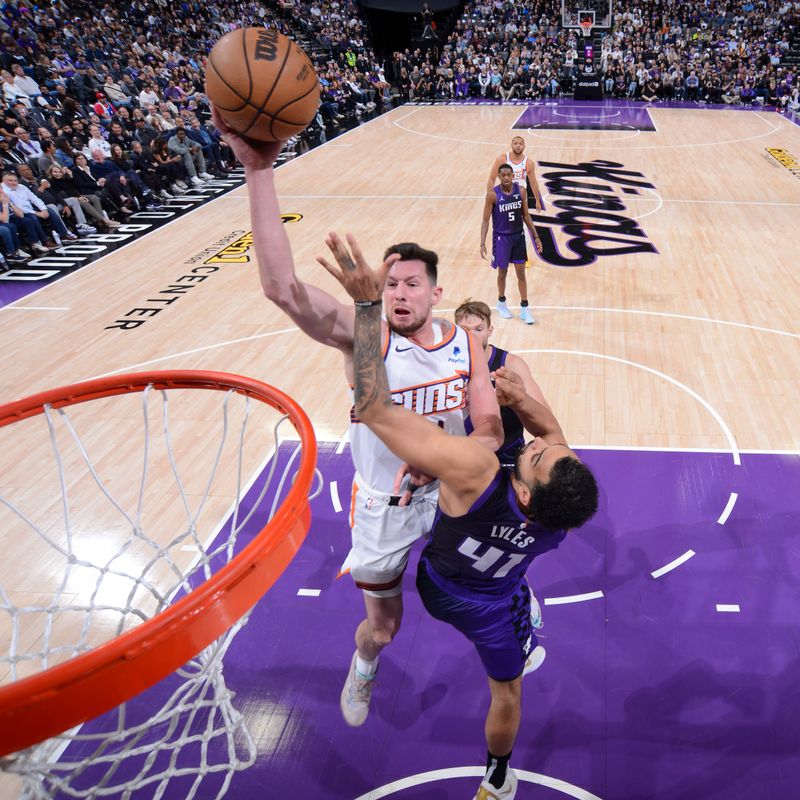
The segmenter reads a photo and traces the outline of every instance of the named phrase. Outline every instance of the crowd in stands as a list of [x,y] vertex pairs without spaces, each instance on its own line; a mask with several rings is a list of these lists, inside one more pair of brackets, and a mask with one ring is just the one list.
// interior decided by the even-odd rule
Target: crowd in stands
[[[796,36],[800,40],[800,3],[790,0],[708,0],[688,3],[681,0],[633,0],[614,4],[613,27],[605,33],[595,68],[601,72],[606,96],[654,102],[672,99],[714,103],[762,103],[783,110],[799,111],[797,67],[784,61]],[[562,28],[560,3],[550,0],[470,0],[436,61],[432,50],[395,52],[392,63],[392,77],[403,100],[444,100],[474,97],[533,100],[571,94],[583,44],[580,31]]]
[[0,268],[19,264],[79,237],[117,227],[138,210],[158,208],[163,202],[236,167],[235,157],[210,121],[210,106],[204,91],[205,56],[219,36],[243,25],[270,25],[295,38],[312,55],[324,90],[319,115],[305,136],[323,142],[327,132],[354,124],[390,106],[389,85],[371,48],[355,0],[283,0],[279,3],[135,0],[113,3],[59,0],[37,6],[20,0],[8,0],[0,6],[0,137]]
[[[0,6],[0,263],[22,263],[69,240],[117,226],[139,209],[151,208],[236,167],[235,158],[210,120],[210,106],[204,91],[205,56],[219,36],[244,25],[271,25],[298,41],[310,55],[320,76],[322,100],[316,119],[297,143],[302,148],[322,142],[330,135],[391,108],[394,101],[468,98],[541,99],[569,93],[580,66],[581,33],[562,27],[558,0],[470,0],[440,49],[398,51],[389,62],[389,76],[372,49],[356,0],[282,0],[270,5],[259,1],[127,0],[117,4],[70,0],[54,0],[46,6],[7,0]],[[606,95],[647,101],[678,100],[772,105],[780,110],[800,110],[797,67],[785,59],[798,38],[799,0],[631,0],[615,6],[614,25],[604,37],[594,66],[601,71]]]

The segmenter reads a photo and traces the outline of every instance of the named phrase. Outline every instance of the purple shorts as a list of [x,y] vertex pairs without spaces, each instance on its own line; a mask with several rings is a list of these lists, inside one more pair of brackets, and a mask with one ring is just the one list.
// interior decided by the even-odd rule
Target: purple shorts
[[417,575],[417,588],[427,611],[435,618],[448,623],[465,635],[475,646],[489,676],[498,681],[512,681],[521,675],[528,657],[537,644],[537,639],[531,624],[530,590],[527,581],[523,579],[510,596],[500,598],[486,597],[479,599],[472,595],[465,597],[447,589],[449,583],[434,571],[423,557],[419,563]]
[[510,263],[523,264],[527,262],[527,252],[524,231],[517,234],[499,234],[493,236],[492,255],[492,268],[507,269]]

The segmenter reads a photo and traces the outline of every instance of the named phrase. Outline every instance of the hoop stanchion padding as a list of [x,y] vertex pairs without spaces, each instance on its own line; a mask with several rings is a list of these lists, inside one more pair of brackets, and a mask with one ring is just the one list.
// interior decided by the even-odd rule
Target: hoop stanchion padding
[[316,440],[307,414],[287,395],[266,383],[226,373],[189,371],[161,371],[103,378],[48,391],[0,407],[0,428],[44,412],[46,406],[56,409],[105,397],[144,391],[148,387],[158,390],[177,389],[201,389],[234,392],[263,401],[290,418],[302,441],[302,452],[297,475],[282,504],[260,533],[235,556],[202,584],[147,621],[88,652],[39,673],[0,688],[0,756],[19,751],[109,711],[169,675],[224,633],[257,602],[278,578],[301,546],[310,523],[309,495],[315,474]]

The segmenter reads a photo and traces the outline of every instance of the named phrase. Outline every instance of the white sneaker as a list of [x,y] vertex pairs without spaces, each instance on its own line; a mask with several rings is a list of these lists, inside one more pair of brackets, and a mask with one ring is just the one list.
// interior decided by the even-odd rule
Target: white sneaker
[[211,174],[207,172],[201,172],[198,176],[206,180],[213,180],[214,176]]
[[170,190],[173,195],[180,195],[184,193],[185,189],[180,187],[176,182],[170,186]]
[[31,245],[33,250],[39,253],[49,253],[50,249],[40,243],[35,243]]
[[184,181],[181,179],[179,179],[175,181],[175,185],[182,189],[188,189],[188,184]]
[[92,234],[97,232],[96,227],[86,224],[77,226],[77,232],[80,234]]
[[190,179],[190,183],[194,186],[204,185],[204,181],[198,177],[195,176]]
[[532,590],[529,589],[530,594],[531,610],[530,619],[532,627],[536,630],[543,628],[543,623],[541,607]]
[[30,259],[32,257],[31,254],[25,251],[20,248],[16,252],[16,256],[20,258],[26,259]]
[[525,306],[521,308],[521,312],[520,319],[526,323],[530,325],[535,323],[535,320],[530,312],[529,307]]
[[522,674],[523,677],[537,670],[541,666],[545,659],[546,655],[546,651],[544,647],[538,644],[531,652],[525,664]]
[[165,200],[168,200],[173,199],[174,196],[169,192],[165,190],[161,190],[160,193],[160,197]]
[[484,779],[481,783],[474,800],[514,800],[516,794],[518,782],[517,777],[513,770],[508,768],[506,780],[501,789],[497,789]]
[[498,301],[496,309],[500,317],[505,319],[509,319],[513,316],[508,307],[505,301]]
[[363,677],[356,671],[356,661],[359,651],[355,651],[352,659],[349,672],[340,697],[340,705],[343,716],[348,725],[355,727],[363,724],[368,714],[371,694],[377,672],[368,678]]
[[105,223],[108,228],[116,228],[120,227],[122,223],[119,222],[115,220],[107,219],[106,218]]

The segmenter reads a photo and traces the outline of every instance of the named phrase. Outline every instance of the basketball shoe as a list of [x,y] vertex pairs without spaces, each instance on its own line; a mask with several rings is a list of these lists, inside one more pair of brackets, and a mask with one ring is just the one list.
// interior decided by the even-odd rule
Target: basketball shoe
[[531,325],[535,323],[535,320],[530,311],[529,307],[523,306],[521,309],[520,319],[527,324]]
[[543,627],[543,623],[541,607],[537,599],[532,590],[529,589],[531,605],[531,611],[530,615],[531,625],[536,631]]
[[523,677],[537,670],[541,666],[545,659],[546,655],[546,651],[544,647],[538,644],[531,652],[526,661],[522,674]]
[[356,668],[356,661],[358,654],[357,649],[353,656],[349,672],[341,694],[340,703],[343,716],[348,725],[355,727],[363,724],[368,714],[372,690],[376,673],[366,678],[359,673]]
[[505,301],[498,301],[496,309],[500,317],[505,319],[509,319],[513,316],[509,309]]
[[496,788],[484,778],[475,796],[474,800],[514,800],[516,794],[518,783],[517,777],[513,770],[509,768],[507,771],[506,779],[503,785],[500,789]]

